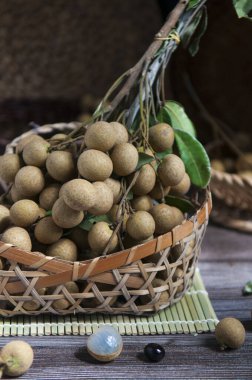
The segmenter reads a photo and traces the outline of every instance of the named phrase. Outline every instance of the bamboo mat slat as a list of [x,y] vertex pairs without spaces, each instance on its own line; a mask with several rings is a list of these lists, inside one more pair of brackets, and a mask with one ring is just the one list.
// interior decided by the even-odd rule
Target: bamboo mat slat
[[118,329],[121,335],[147,335],[170,334],[196,334],[204,332],[213,332],[218,321],[200,274],[199,269],[197,269],[194,277],[194,281],[192,286],[185,295],[182,300],[171,307],[163,310],[154,315],[145,317],[126,315],[118,315],[114,316],[97,314],[89,315],[78,314],[74,315],[60,316],[46,314],[32,317],[28,316],[18,316],[11,318],[0,317],[0,336],[34,336],[67,335],[91,335],[100,325],[109,324]]

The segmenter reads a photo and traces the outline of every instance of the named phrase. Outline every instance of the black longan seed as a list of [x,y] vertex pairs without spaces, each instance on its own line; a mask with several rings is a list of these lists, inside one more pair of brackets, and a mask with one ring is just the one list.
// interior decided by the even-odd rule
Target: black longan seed
[[144,351],[145,356],[151,361],[154,362],[158,362],[162,360],[164,358],[165,354],[165,350],[161,345],[154,343],[150,343],[145,346]]

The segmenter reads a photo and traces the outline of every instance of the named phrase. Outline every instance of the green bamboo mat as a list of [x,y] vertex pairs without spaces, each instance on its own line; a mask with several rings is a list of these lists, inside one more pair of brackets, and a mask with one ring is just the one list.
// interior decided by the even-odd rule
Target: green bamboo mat
[[114,316],[97,314],[89,315],[85,315],[81,314],[65,316],[57,316],[47,314],[35,317],[25,316],[18,316],[11,318],[6,318],[0,317],[0,336],[23,336],[78,335],[91,335],[100,325],[109,324],[118,329],[121,335],[149,335],[185,333],[196,334],[204,332],[214,331],[218,320],[210,301],[198,269],[197,269],[194,277],[194,281],[192,286],[182,299],[182,300],[171,307],[163,310],[152,316],[144,317],[138,316],[118,315]]

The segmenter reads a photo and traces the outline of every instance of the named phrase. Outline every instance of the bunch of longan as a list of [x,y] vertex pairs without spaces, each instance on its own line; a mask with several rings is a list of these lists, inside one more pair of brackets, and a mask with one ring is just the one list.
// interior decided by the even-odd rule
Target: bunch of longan
[[[1,240],[27,251],[39,251],[51,256],[70,261],[96,257],[104,252],[109,253],[139,244],[169,231],[183,221],[185,215],[177,208],[164,204],[164,197],[169,193],[182,195],[187,193],[191,184],[182,161],[176,154],[167,154],[161,161],[154,154],[165,151],[173,146],[174,138],[174,131],[168,124],[162,123],[152,126],[149,130],[149,144],[147,149],[130,142],[127,129],[119,122],[98,121],[89,126],[84,136],[84,147],[78,155],[70,144],[59,144],[68,141],[68,135],[57,133],[48,140],[36,135],[30,135],[20,140],[14,153],[7,153],[0,157],[0,177],[11,187],[5,199],[5,204],[0,206],[0,226]],[[139,151],[143,151],[154,159],[148,163],[139,167]],[[83,224],[92,215],[94,222],[88,230],[83,228]],[[125,196],[128,186],[132,195],[130,199]],[[106,219],[95,220],[95,218],[106,215]]]

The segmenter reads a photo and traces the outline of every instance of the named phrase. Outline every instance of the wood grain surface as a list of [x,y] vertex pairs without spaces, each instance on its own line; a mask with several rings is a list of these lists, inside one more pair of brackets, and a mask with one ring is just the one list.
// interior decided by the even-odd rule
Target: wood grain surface
[[[33,366],[21,379],[46,379],[50,380],[59,379],[165,379],[233,379],[237,380],[252,379],[252,322],[251,318],[252,302],[252,296],[242,297],[242,287],[248,280],[252,280],[252,236],[228,230],[213,226],[209,226],[204,242],[200,259],[201,274],[218,317],[220,319],[226,316],[233,316],[239,318],[243,323],[247,331],[246,344],[239,350],[228,350],[224,352],[220,351],[213,334],[187,335],[175,335],[123,337],[124,347],[123,352],[119,358],[113,362],[105,364],[98,363],[88,355],[85,348],[87,337],[66,336],[62,337],[37,337],[23,338],[33,346],[35,355]],[[144,346],[150,342],[156,342],[162,344],[166,350],[166,355],[162,362],[154,364],[147,362],[142,353]],[[9,342],[12,338],[0,338],[0,347]]]

